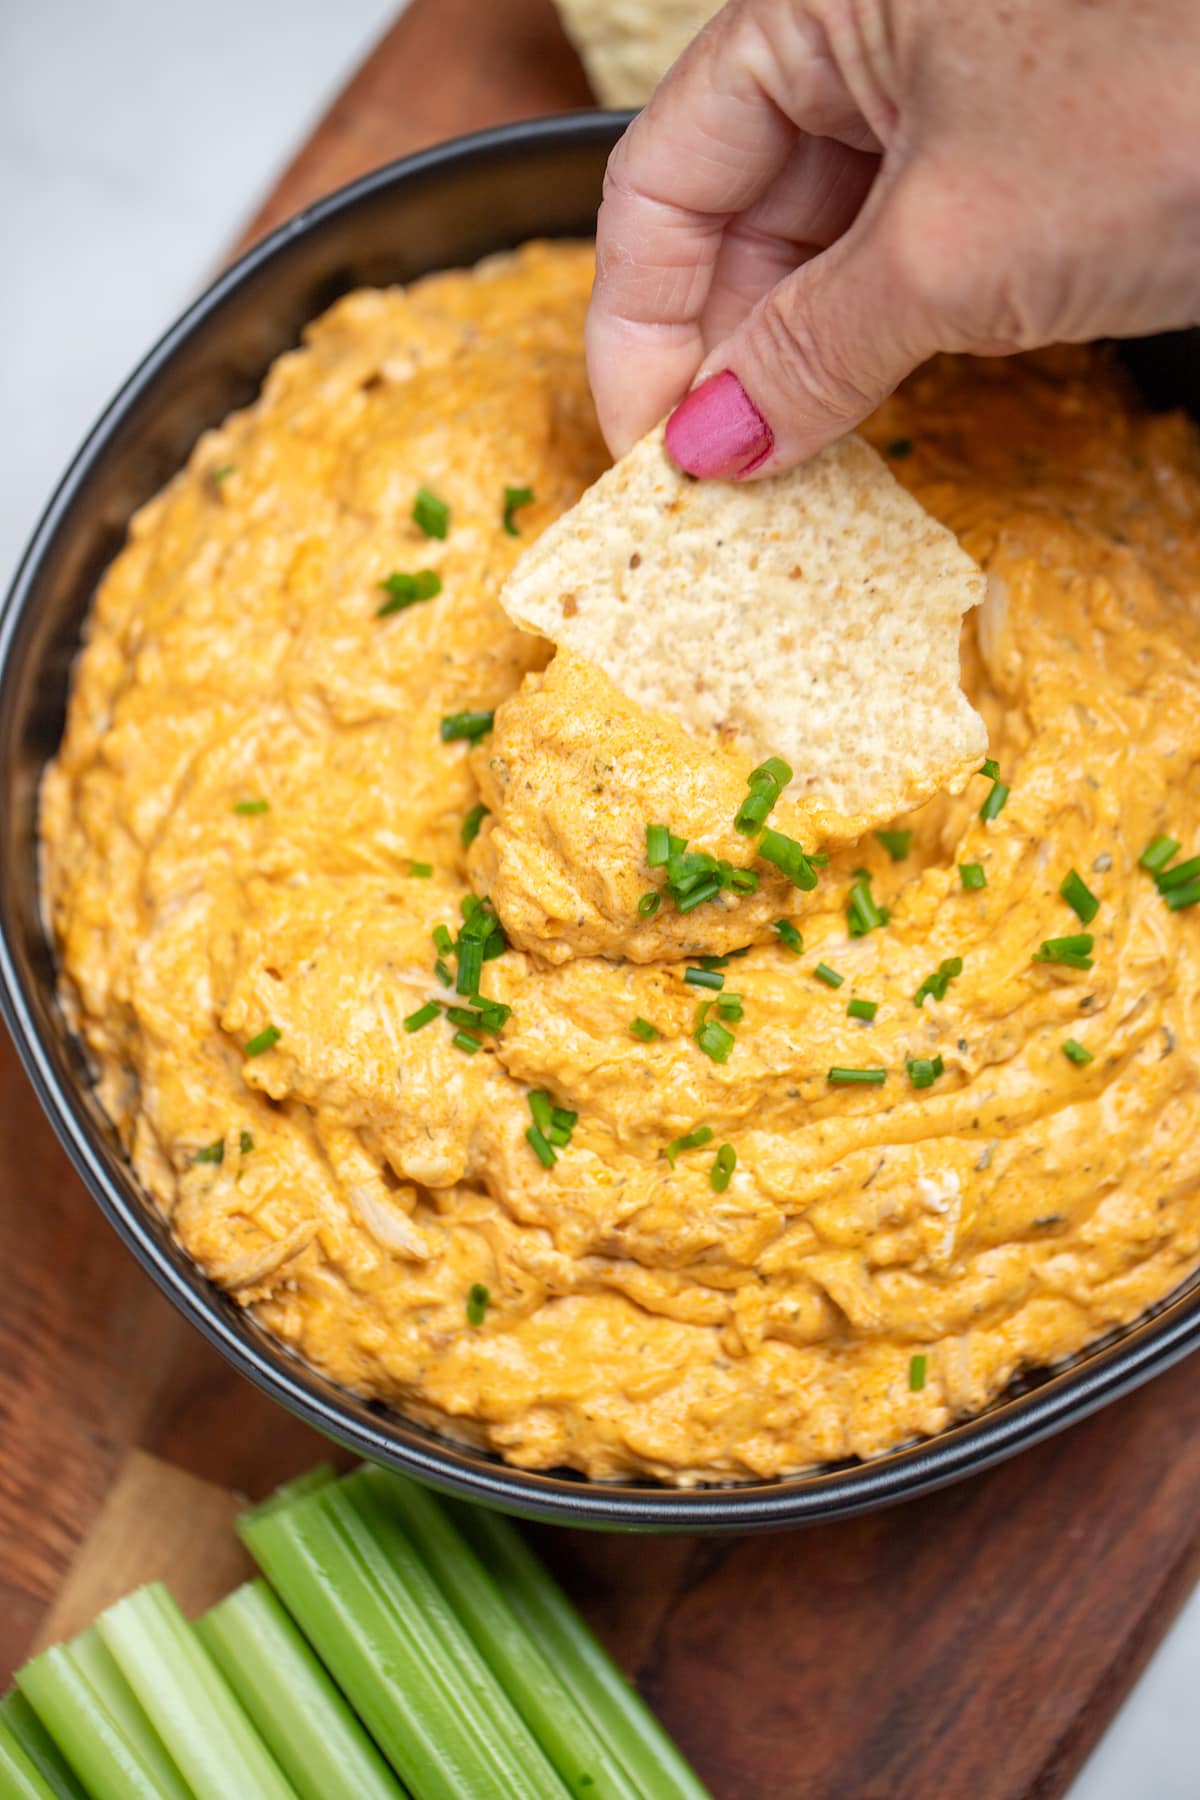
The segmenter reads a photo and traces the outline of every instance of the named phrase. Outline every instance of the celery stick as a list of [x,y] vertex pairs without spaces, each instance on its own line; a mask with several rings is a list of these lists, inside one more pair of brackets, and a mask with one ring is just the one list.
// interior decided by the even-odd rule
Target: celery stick
[[337,1478],[331,1465],[326,1463],[315,1466],[276,1488],[266,1499],[256,1505],[254,1510],[257,1517],[279,1508],[289,1506],[334,1483]]
[[429,1652],[450,1669],[459,1697],[473,1696],[490,1749],[494,1776],[506,1778],[508,1794],[536,1800],[565,1800],[559,1777],[422,1560],[401,1532],[394,1532],[386,1549],[378,1535],[389,1526],[387,1517],[361,1476],[351,1476],[320,1494],[314,1504],[334,1518],[353,1545],[381,1599],[390,1606],[396,1616],[416,1621],[429,1638]]
[[302,1800],[403,1800],[403,1791],[332,1680],[267,1584],[259,1579],[234,1591],[196,1622],[195,1629]]
[[457,1678],[435,1642],[410,1619],[397,1617],[378,1595],[348,1540],[321,1508],[322,1494],[292,1506],[244,1515],[237,1525],[244,1542],[397,1772],[417,1800],[508,1800],[508,1786],[495,1772],[481,1717],[470,1696],[457,1693]]
[[13,1689],[0,1699],[0,1724],[6,1728],[36,1769],[57,1800],[88,1800],[88,1796],[28,1701],[19,1690]]
[[191,1792],[146,1715],[121,1670],[93,1626],[64,1646],[67,1658],[89,1684],[98,1700],[164,1793],[170,1793],[177,1800],[192,1800]]
[[164,1788],[151,1774],[62,1646],[44,1651],[16,1672],[16,1681],[92,1800],[178,1800],[175,1788]]
[[164,1586],[155,1582],[117,1602],[97,1619],[97,1630],[197,1800],[297,1800],[294,1792]]
[[711,1796],[656,1718],[616,1667],[534,1553],[511,1524],[493,1512],[451,1499],[443,1503],[527,1630],[591,1718],[596,1731],[613,1747],[631,1778],[646,1794],[680,1800],[711,1800]]
[[37,1767],[10,1731],[0,1722],[0,1800],[56,1800],[54,1791],[43,1778]]
[[598,1734],[583,1708],[519,1621],[490,1576],[435,1497],[409,1480],[379,1468],[366,1468],[347,1485],[360,1481],[375,1495],[380,1511],[374,1529],[390,1556],[398,1532],[412,1543],[446,1594],[462,1622],[487,1659],[495,1675],[520,1710],[572,1793],[586,1794],[589,1800],[644,1800],[646,1788],[631,1779],[613,1750]]

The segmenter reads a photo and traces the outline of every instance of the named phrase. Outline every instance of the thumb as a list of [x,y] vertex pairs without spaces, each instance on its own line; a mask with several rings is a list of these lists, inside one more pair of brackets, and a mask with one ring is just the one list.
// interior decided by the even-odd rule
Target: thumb
[[830,249],[795,270],[766,295],[707,360],[692,390],[670,416],[666,430],[667,450],[683,470],[697,477],[739,478],[780,473],[805,460],[859,423],[916,367],[938,348],[925,306],[907,285],[903,260],[894,254],[887,206],[869,211]]

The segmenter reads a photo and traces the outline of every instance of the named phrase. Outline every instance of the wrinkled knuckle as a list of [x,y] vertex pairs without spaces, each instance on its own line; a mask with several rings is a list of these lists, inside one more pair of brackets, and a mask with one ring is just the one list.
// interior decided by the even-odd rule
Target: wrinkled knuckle
[[766,297],[760,316],[762,342],[761,359],[774,386],[788,395],[792,403],[801,402],[830,419],[850,425],[861,419],[874,403],[860,372],[850,365],[843,350],[819,326],[810,300],[804,292],[783,288]]
[[602,183],[602,204],[611,204],[615,201],[631,197],[633,193],[628,171],[628,153],[624,137],[615,145],[607,160]]

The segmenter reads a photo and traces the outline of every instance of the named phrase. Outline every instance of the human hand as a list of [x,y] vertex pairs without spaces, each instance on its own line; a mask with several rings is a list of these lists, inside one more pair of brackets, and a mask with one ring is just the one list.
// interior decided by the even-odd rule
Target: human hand
[[1138,335],[1200,322],[1200,5],[1184,0],[731,0],[673,67],[611,155],[597,231],[597,278],[587,325],[588,363],[602,429],[617,455],[689,392],[668,423],[667,446],[683,468],[698,476],[768,475],[793,466],[857,424],[917,365],[939,350],[1003,355],[1055,341]]

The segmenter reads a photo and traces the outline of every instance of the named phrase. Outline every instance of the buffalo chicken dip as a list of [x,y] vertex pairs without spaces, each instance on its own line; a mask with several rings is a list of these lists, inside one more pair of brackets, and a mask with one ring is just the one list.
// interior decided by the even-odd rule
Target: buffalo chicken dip
[[[522,550],[606,468],[585,379],[581,332],[592,268],[586,247],[535,245],[477,269],[341,299],[272,370],[257,403],[200,439],[186,468],[137,517],[96,598],[42,812],[44,880],[68,1004],[140,1180],[190,1256],[291,1349],[341,1384],[524,1466],[687,1483],[755,1479],[884,1451],[982,1409],[1021,1369],[1062,1360],[1167,1296],[1200,1258],[1200,456],[1185,421],[1142,413],[1099,352],[1073,351],[1013,362],[943,361],[918,374],[865,430],[896,475],[987,573],[987,600],[963,624],[963,686],[988,725],[987,760],[963,787],[879,828],[817,840],[788,813],[789,766],[688,744],[681,727],[630,702],[587,664],[512,625],[496,597]],[[578,898],[611,892],[642,897],[594,922]]]

